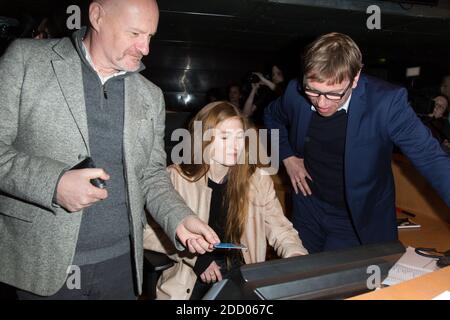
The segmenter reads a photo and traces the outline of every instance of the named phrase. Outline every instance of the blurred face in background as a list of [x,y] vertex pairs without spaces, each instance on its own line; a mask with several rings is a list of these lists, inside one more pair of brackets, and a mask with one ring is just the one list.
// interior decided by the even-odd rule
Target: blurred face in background
[[439,96],[433,99],[435,104],[432,116],[437,119],[441,118],[445,115],[444,114],[448,107],[448,103],[446,98],[442,96]]
[[239,106],[240,104],[241,95],[240,88],[237,86],[231,86],[229,90],[228,97],[230,102],[234,104],[235,106]]
[[215,127],[214,140],[211,144],[211,164],[216,163],[228,167],[236,165],[238,162],[239,156],[241,156],[245,146],[245,141],[243,125],[241,121],[238,117],[232,117],[221,122]]
[[272,68],[271,74],[272,82],[276,84],[279,84],[283,82],[284,80],[284,76],[282,71],[275,65]]

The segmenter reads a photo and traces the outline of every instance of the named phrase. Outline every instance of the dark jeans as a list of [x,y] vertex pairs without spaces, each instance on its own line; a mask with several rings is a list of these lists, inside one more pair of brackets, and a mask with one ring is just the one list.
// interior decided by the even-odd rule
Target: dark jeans
[[303,196],[301,193],[297,194],[293,193],[293,222],[294,228],[298,231],[303,244],[310,254],[325,251],[329,251],[353,247],[361,245],[352,223],[348,210],[335,207],[321,200],[314,196]]
[[39,296],[29,292],[17,290],[17,295],[20,300],[136,300],[136,295],[135,290],[133,264],[130,253],[96,264],[80,266],[81,284],[79,289],[69,289],[65,282],[63,286],[56,294],[47,297]]

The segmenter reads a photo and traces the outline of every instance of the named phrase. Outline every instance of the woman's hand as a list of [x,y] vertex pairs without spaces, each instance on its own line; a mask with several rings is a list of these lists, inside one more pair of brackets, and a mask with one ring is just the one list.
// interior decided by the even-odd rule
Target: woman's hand
[[260,78],[260,84],[264,85],[268,87],[273,91],[275,91],[276,87],[276,85],[271,81],[265,78],[262,74],[263,73],[257,72],[252,73],[256,75]]
[[209,283],[208,284],[217,282],[222,280],[222,276],[220,271],[220,267],[217,265],[215,261],[213,261],[209,266],[200,276],[201,280],[205,283]]
[[260,83],[253,83],[251,84],[252,88],[252,92],[253,91],[256,93],[258,90],[260,86]]
[[243,113],[246,117],[250,117],[255,111],[257,107],[254,104],[254,100],[259,88],[261,84],[259,83],[252,83],[252,89],[248,97],[247,98],[243,108]]

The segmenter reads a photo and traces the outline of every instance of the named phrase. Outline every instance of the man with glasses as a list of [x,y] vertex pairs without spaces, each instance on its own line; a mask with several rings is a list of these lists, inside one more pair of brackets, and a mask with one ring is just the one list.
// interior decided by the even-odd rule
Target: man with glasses
[[355,42],[348,36],[335,32],[318,37],[305,51],[302,83],[296,80],[291,81],[283,96],[271,103],[265,112],[265,124],[270,129],[279,129],[280,139],[279,151],[295,192],[293,196],[293,223],[309,253],[346,248],[366,244],[388,241],[397,239],[394,186],[391,168],[391,157],[394,144],[398,146],[440,194],[446,203],[450,206],[450,158],[441,149],[426,127],[422,124],[408,104],[406,90],[360,73],[363,66],[361,53]]

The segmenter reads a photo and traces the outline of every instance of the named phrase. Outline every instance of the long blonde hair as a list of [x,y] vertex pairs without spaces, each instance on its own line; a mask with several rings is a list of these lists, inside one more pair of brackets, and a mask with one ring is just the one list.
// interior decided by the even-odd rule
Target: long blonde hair
[[[239,243],[244,230],[249,204],[249,199],[250,179],[256,170],[257,164],[249,164],[249,142],[246,138],[244,154],[245,160],[243,164],[237,164],[229,168],[228,176],[227,189],[224,199],[228,204],[228,212],[226,221],[225,232],[226,241],[235,243]],[[202,160],[201,164],[194,164],[194,121],[201,121],[202,125],[202,132],[216,128],[218,124],[225,120],[232,118],[237,118],[241,121],[245,133],[246,129],[253,128],[249,122],[235,106],[228,102],[221,101],[211,103],[200,110],[190,123],[189,128],[192,141],[192,160],[190,164],[183,163],[179,165],[183,175],[192,181],[197,181],[203,177],[208,173],[210,166]],[[214,137],[209,141],[202,141],[202,154],[208,145],[213,142]]]

